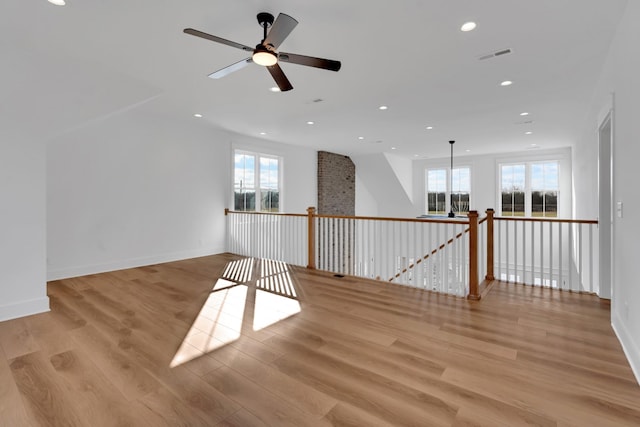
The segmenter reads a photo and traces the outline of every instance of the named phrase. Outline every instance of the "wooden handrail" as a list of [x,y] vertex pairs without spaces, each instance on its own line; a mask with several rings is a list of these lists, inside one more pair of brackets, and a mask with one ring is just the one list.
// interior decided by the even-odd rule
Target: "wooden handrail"
[[598,220],[577,220],[569,219],[547,218],[521,217],[513,217],[494,217],[494,220],[499,221],[511,221],[534,222],[545,222],[564,223],[587,224],[598,224]]
[[[462,219],[458,220],[426,218],[405,218],[383,217],[355,216],[329,215],[318,214],[314,213],[313,216],[317,218],[337,219],[360,220],[372,220],[396,222],[426,222],[452,224],[468,224],[468,220]],[[232,214],[270,215],[300,217],[305,217],[309,214],[295,214],[291,213],[269,212],[245,211],[237,211],[225,209],[225,215]]]
[[268,212],[246,211],[235,211],[227,209],[225,209],[225,215],[227,215],[231,213],[234,214],[238,214],[261,215],[272,215],[276,216],[295,217],[305,217],[308,215],[304,214],[283,213],[277,212]]
[[430,256],[434,255],[439,251],[443,249],[448,245],[453,243],[453,242],[461,237],[471,229],[467,228],[455,236],[450,239],[446,242],[440,245],[435,249],[425,255],[414,263],[411,264],[393,277],[388,280],[390,282],[399,277],[406,272],[422,262],[423,261],[427,260]]
[[461,219],[461,220],[442,219],[420,218],[404,218],[382,217],[354,216],[326,215],[314,215],[319,218],[338,219],[361,220],[375,220],[379,221],[400,222],[429,222],[434,223],[457,224],[468,224],[468,220]]

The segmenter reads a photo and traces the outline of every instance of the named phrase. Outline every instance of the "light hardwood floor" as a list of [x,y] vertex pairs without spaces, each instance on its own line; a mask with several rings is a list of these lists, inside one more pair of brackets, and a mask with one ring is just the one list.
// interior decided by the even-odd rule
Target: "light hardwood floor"
[[0,323],[0,426],[28,426],[333,426],[640,426],[640,390],[609,324],[610,306],[596,297],[498,283],[481,302],[472,302],[395,285],[345,278],[274,263],[239,261],[239,257],[226,254],[52,282],[48,286],[52,312]]

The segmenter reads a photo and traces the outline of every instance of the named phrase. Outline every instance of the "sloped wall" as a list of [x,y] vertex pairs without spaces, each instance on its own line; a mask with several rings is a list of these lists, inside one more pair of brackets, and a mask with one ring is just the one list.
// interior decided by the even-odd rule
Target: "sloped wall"
[[[363,186],[358,188],[360,204],[358,210],[358,215],[405,218],[415,217],[420,214],[418,209],[413,204],[405,189],[385,154],[374,154],[372,155],[353,157],[359,182]],[[363,211],[362,207],[368,207],[371,211]],[[367,195],[366,201],[359,195]]]

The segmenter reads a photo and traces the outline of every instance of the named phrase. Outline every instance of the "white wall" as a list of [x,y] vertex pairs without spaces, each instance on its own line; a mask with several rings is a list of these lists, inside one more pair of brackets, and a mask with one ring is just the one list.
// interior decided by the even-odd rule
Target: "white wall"
[[[559,160],[560,178],[559,216],[565,218],[571,218],[572,207],[571,174],[571,148],[547,150],[539,149],[519,152],[472,156],[454,156],[454,168],[461,167],[471,167],[471,184],[470,209],[476,210],[481,214],[490,207],[498,211],[498,190],[499,164],[503,163],[536,161],[541,160]],[[450,169],[450,158],[442,158],[440,159],[421,159],[413,161],[413,185],[414,193],[413,198],[416,208],[422,213],[426,212],[425,199],[426,184],[425,173],[426,169],[435,168],[441,168]],[[582,219],[594,219],[595,217]]]
[[[313,149],[285,144],[238,135],[234,135],[232,139],[232,150],[243,150],[282,157],[282,184],[281,211],[288,213],[306,213],[308,207],[317,207],[317,151]],[[232,187],[229,186],[228,193],[231,198]],[[228,159],[230,165],[232,161],[231,153]],[[234,208],[230,203],[228,208]]]
[[351,158],[356,166],[356,193],[361,192],[362,194],[356,194],[356,214],[363,216],[373,216],[403,218],[409,218],[418,216],[419,212],[415,207],[396,173],[385,154],[374,154],[354,157]]
[[283,160],[283,209],[288,212],[303,213],[316,203],[316,151],[240,136],[210,128],[203,121],[190,117],[178,118],[173,114],[159,114],[156,100],[145,105],[92,122],[58,137],[48,145],[47,156],[47,259],[49,280],[88,274],[219,253],[226,250],[224,208],[231,207],[232,185],[232,149],[236,148],[281,156]]
[[378,206],[373,195],[369,191],[366,184],[356,171],[355,184],[355,216],[380,216],[378,213]]
[[15,135],[1,134],[0,139],[0,316],[0,321],[50,310],[46,293],[45,266],[45,144],[17,139]]
[[413,187],[412,164],[412,160],[388,153],[385,153],[384,155],[395,174],[403,189],[408,198],[412,201],[413,195]]
[[[612,45],[608,59],[604,67],[601,80],[596,90],[590,114],[585,123],[584,135],[576,149],[576,161],[581,167],[575,169],[576,194],[591,194],[594,198],[597,185],[597,130],[602,114],[611,104],[611,93],[615,94],[614,108],[613,177],[614,200],[624,202],[623,218],[614,217],[613,222],[613,263],[612,304],[611,308],[612,324],[621,342],[634,371],[640,382],[640,288],[637,284],[638,277],[637,256],[640,252],[640,200],[638,196],[638,160],[640,156],[640,131],[637,126],[637,121],[640,116],[640,87],[637,82],[640,71],[640,59],[637,43],[640,38],[640,27],[636,24],[640,18],[640,2],[630,1]],[[580,197],[576,207],[579,212],[597,212],[597,204],[591,199]]]
[[225,248],[225,230],[224,209],[227,205],[230,185],[230,135],[214,130],[188,116],[184,120],[154,115],[144,107],[114,115],[58,137],[48,145],[47,156],[47,259],[49,280],[131,267],[222,252]]

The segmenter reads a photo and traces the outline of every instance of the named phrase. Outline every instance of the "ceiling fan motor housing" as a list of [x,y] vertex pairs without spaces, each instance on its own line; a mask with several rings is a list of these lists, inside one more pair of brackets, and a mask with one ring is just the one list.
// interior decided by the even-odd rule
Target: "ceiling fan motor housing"
[[265,12],[260,12],[262,13],[258,13],[257,18],[258,21],[261,27],[267,26],[265,27],[270,28],[274,21],[274,17],[272,14]]

